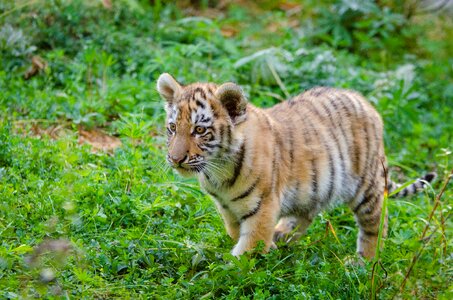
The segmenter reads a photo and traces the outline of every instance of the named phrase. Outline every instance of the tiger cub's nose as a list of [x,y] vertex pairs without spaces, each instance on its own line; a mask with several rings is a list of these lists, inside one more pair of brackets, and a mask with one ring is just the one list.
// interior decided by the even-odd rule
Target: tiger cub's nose
[[179,165],[185,161],[187,157],[187,154],[182,154],[184,155],[169,155],[170,160],[174,163],[174,164]]

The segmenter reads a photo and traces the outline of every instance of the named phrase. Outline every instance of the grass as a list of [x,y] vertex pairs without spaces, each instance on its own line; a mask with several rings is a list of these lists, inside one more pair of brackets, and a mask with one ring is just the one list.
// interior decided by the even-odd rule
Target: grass
[[[47,298],[280,299],[303,298],[325,299],[400,298],[452,298],[451,182],[444,185],[452,169],[453,96],[451,43],[452,39],[452,21],[444,15],[427,14],[399,21],[403,14],[392,9],[392,1],[387,1],[391,11],[374,10],[353,16],[354,24],[345,23],[351,11],[329,23],[331,4],[306,1],[301,6],[285,7],[282,2],[264,1],[262,6],[233,4],[221,9],[213,9],[204,1],[196,11],[157,1],[151,6],[143,1],[116,1],[110,9],[100,2],[74,1],[29,1],[0,3],[0,245],[0,298]],[[163,103],[155,89],[155,81],[162,72],[169,72],[183,82],[232,80],[241,84],[253,103],[265,108],[314,85],[327,85],[355,89],[366,95],[382,115],[385,123],[385,141],[393,179],[408,181],[427,171],[436,170],[440,177],[432,187],[414,198],[388,201],[389,233],[378,261],[365,262],[363,266],[345,263],[354,255],[357,230],[351,213],[343,205],[321,214],[300,241],[263,255],[257,254],[235,258],[228,254],[233,246],[209,197],[200,192],[197,181],[179,178],[166,165]],[[120,139],[122,146],[110,152],[94,151],[90,145],[78,143],[81,132],[99,129]],[[27,80],[23,75],[30,69],[32,56],[38,56],[46,63]],[[376,35],[370,28],[379,25],[380,12],[390,21]],[[347,5],[346,0],[335,5]]]

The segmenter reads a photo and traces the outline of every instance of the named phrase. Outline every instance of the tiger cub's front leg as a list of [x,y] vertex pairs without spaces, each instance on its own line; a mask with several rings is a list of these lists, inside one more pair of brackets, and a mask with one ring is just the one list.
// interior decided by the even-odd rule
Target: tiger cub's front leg
[[240,233],[239,232],[240,228],[240,224],[230,210],[221,203],[217,201],[215,201],[217,208],[221,215],[224,222],[224,225],[229,236],[236,242],[238,241]]
[[237,243],[232,250],[232,255],[237,256],[254,249],[259,241],[263,241],[265,245],[263,252],[268,252],[270,248],[274,245],[273,241],[274,229],[279,213],[279,207],[277,198],[272,196],[262,197],[256,204],[255,207],[240,218],[240,235]]

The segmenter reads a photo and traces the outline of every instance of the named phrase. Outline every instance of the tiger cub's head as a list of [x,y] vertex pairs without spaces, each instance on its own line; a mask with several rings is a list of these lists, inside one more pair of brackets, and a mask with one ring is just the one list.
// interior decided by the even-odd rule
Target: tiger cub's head
[[231,151],[235,127],[246,119],[246,113],[247,101],[240,87],[233,83],[226,83],[219,86],[211,83],[196,83],[188,85],[180,85],[170,74],[162,73],[157,82],[157,90],[166,101],[167,118],[166,123],[168,139],[168,150],[167,159],[170,165],[177,170],[180,174],[185,176],[205,171],[211,168],[218,168],[223,155]]

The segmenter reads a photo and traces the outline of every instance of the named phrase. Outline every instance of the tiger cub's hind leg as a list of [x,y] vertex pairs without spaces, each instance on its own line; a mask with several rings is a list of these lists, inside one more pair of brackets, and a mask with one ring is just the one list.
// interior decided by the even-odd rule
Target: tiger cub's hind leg
[[[307,217],[297,216],[290,216],[286,217],[282,217],[279,221],[275,228],[274,237],[275,242],[283,240],[287,241],[288,237],[291,237],[291,239],[298,239],[305,234],[307,227],[312,223],[312,219]],[[295,231],[293,235],[291,236],[291,232]]]
[[[375,255],[375,251],[377,246],[380,223],[383,201],[383,193],[376,189],[371,188],[360,197],[357,200],[352,208],[356,218],[359,228],[359,232],[357,240],[357,252],[363,257],[369,259],[373,258]],[[382,237],[386,237],[388,221],[387,210],[386,213],[384,227]],[[381,247],[383,246],[381,242]]]

